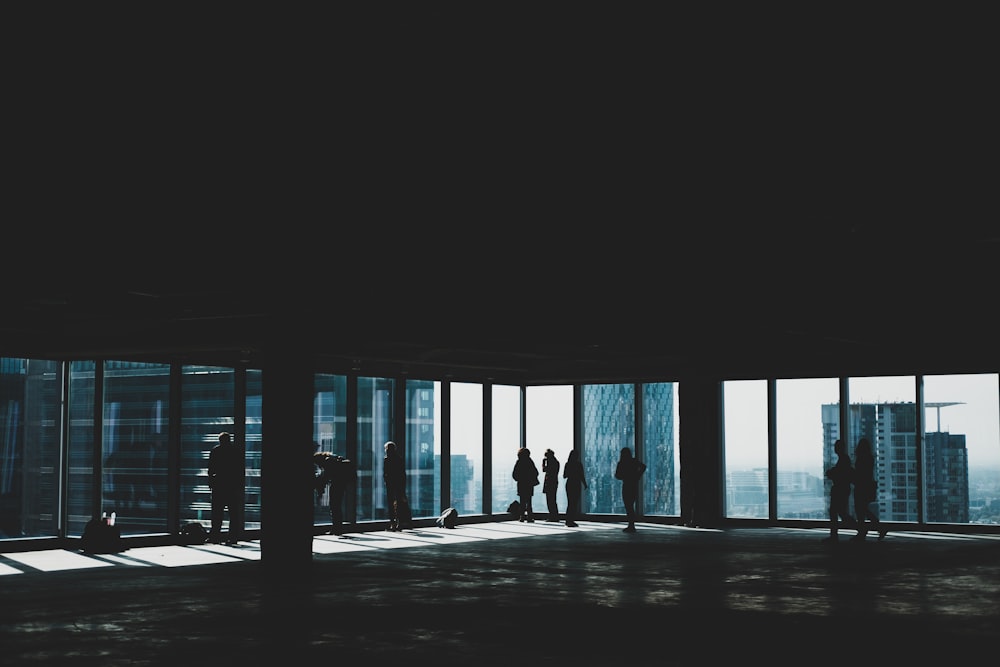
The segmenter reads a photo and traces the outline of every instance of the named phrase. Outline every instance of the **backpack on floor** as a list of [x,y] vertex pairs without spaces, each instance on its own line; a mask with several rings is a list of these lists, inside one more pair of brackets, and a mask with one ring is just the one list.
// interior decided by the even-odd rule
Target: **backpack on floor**
[[452,529],[456,527],[457,521],[459,515],[457,511],[454,507],[449,507],[440,515],[436,521],[437,526]]
[[204,526],[198,522],[188,522],[180,529],[180,539],[182,544],[190,545],[195,544],[203,544],[207,541],[208,533]]
[[125,550],[124,544],[122,540],[119,527],[113,524],[106,518],[95,518],[87,522],[81,537],[81,550],[87,553],[95,554],[110,553],[117,553]]
[[516,517],[520,517],[522,514],[521,504],[516,500],[511,502],[507,510],[508,512]]

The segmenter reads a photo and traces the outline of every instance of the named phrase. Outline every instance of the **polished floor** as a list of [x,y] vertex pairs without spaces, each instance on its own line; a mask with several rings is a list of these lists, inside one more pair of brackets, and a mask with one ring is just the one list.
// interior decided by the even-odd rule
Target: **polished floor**
[[836,545],[823,544],[824,530],[780,528],[701,529],[641,523],[635,534],[623,534],[622,524],[583,521],[577,529],[558,523],[503,522],[444,528],[424,527],[398,533],[375,531],[314,537],[314,557],[306,572],[274,574],[260,561],[260,544],[134,547],[118,554],[94,556],[59,550],[0,554],[0,665],[404,665],[714,665],[728,662],[793,665],[914,665],[992,661],[1000,652],[1000,534],[963,535],[892,531],[884,541],[851,542],[849,530]]

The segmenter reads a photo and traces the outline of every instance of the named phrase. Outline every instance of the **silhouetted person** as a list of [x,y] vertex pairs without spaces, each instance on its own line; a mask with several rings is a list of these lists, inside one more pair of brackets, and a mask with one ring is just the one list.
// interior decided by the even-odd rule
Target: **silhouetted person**
[[386,490],[387,507],[390,520],[388,530],[393,531],[400,531],[411,526],[411,517],[406,490],[406,471],[404,462],[396,444],[392,441],[387,441],[384,446],[385,452],[383,463],[383,479]]
[[838,531],[840,522],[843,521],[845,527],[855,527],[857,523],[849,512],[849,500],[854,473],[844,442],[838,438],[834,445],[834,451],[837,456],[836,464],[825,472],[826,476],[832,483],[829,508],[830,534],[824,541],[831,542],[839,540]]
[[356,488],[356,467],[353,461],[342,456],[327,452],[318,452],[313,455],[314,463],[318,466],[321,472],[317,479],[316,486],[317,493],[320,497],[328,484],[330,489],[329,502],[330,502],[331,526],[330,534],[341,535],[343,531],[344,511],[349,494]]
[[228,508],[229,518],[229,527],[227,544],[234,544],[239,541],[243,526],[243,508],[245,488],[245,461],[240,449],[233,441],[230,433],[223,432],[218,435],[218,444],[213,447],[209,454],[208,471],[208,480],[211,491],[211,525],[208,541],[218,543],[221,539],[221,534],[224,512]]
[[539,484],[539,471],[530,456],[530,451],[527,447],[519,449],[516,462],[513,469],[512,476],[515,481],[521,509],[520,522],[534,522],[532,504],[532,498],[535,486]]
[[855,512],[857,523],[857,535],[851,539],[857,541],[865,540],[868,530],[866,523],[867,518],[878,532],[880,540],[884,538],[887,532],[882,526],[878,515],[877,508],[871,506],[877,499],[877,482],[874,477],[875,461],[871,443],[868,438],[862,437],[857,443],[855,451],[854,478],[854,490]]
[[549,514],[547,521],[552,522],[559,522],[559,515],[557,503],[557,495],[560,467],[560,463],[556,458],[553,449],[546,449],[543,459],[542,466],[543,475],[542,490],[546,498],[547,509]]
[[576,519],[581,517],[581,507],[582,489],[587,487],[584,468],[577,450],[573,449],[569,453],[563,472],[565,490],[567,498],[566,519],[566,527],[577,527]]
[[635,523],[637,516],[637,507],[639,482],[641,475],[646,471],[646,465],[633,456],[632,451],[628,446],[621,449],[620,457],[615,470],[614,477],[622,482],[622,498],[625,508],[628,525],[622,532],[636,532]]

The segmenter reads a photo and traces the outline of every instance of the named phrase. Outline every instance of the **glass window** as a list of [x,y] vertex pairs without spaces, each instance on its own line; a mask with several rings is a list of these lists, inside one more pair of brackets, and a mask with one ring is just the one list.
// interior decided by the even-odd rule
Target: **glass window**
[[643,512],[648,515],[680,516],[679,490],[679,450],[678,446],[679,420],[677,400],[677,383],[651,383],[642,385],[643,460],[648,466],[643,480],[644,486]]
[[[556,459],[560,464],[560,468],[556,501],[561,513],[565,511],[566,502],[564,482],[562,471],[569,453],[573,448],[573,387],[568,385],[530,387],[526,389],[525,425],[526,431],[526,442],[541,473],[543,457],[546,449],[552,449]],[[546,512],[546,500],[539,485],[538,489],[539,501],[533,508],[541,514]],[[586,507],[581,507],[581,513],[587,513]]]
[[[354,454],[347,442],[347,400],[346,395],[347,377],[343,375],[316,374],[314,382],[313,431],[314,451],[323,451],[353,459]],[[315,500],[313,524],[330,524],[332,520],[328,486],[322,496]],[[347,498],[343,510],[345,521],[349,522],[353,519],[356,502],[354,498]]]
[[924,377],[924,458],[926,471],[924,478],[926,522],[1000,524],[1000,392],[997,374],[970,374],[966,375],[940,375]]
[[60,469],[60,450],[61,366],[58,362],[16,358],[0,358],[0,506],[0,539],[11,538],[57,536],[59,527]]
[[168,473],[170,365],[160,364],[105,361],[102,446],[103,464],[103,493],[102,512],[117,513],[117,525],[123,535],[144,533],[169,532],[167,521],[168,495]]
[[251,369],[246,371],[245,422],[245,458],[246,464],[244,522],[244,529],[259,530],[261,522],[261,469],[262,447],[262,378],[264,373],[260,370]]
[[[600,384],[582,386],[583,435],[582,458],[586,471],[589,488],[585,489],[581,504],[583,508],[590,507],[592,513],[611,514],[625,514],[621,493],[621,482],[613,477],[622,448],[629,447],[635,456],[645,462],[645,453],[635,449],[635,384]],[[640,484],[641,499],[648,481],[645,476]],[[640,507],[640,514],[646,510]]]
[[413,518],[423,518],[441,515],[439,455],[434,418],[437,400],[440,395],[440,383],[435,381],[409,379],[406,383],[406,442],[405,461],[407,468],[407,496]]
[[95,363],[91,361],[77,361],[69,363],[69,425],[68,460],[67,535],[75,537],[82,535],[86,523],[95,517],[95,490],[94,486],[96,437],[94,427],[95,403]]
[[724,515],[731,518],[769,518],[768,488],[769,484],[768,467],[768,409],[767,380],[741,380],[723,382],[724,416],[725,504]]
[[[518,451],[521,445],[521,389],[515,386],[503,385],[493,385],[492,390],[492,430],[491,435],[492,457],[492,514],[505,514],[510,503],[517,498],[516,489],[512,474]],[[532,451],[532,459],[536,458]]]
[[[211,519],[211,492],[208,485],[207,469],[209,453],[218,442],[218,435],[222,432],[232,433],[237,444],[239,439],[234,431],[235,421],[235,372],[232,368],[190,365],[181,367],[181,430],[180,441],[181,453],[180,476],[180,523],[201,522],[208,529]],[[228,530],[229,515],[227,511],[224,515],[223,531]]]
[[456,382],[451,384],[451,446],[450,491],[451,505],[463,516],[483,513],[483,388],[481,384]]
[[[889,377],[853,377],[848,379],[849,403],[849,422],[845,431],[848,452],[853,465],[856,442],[862,437],[867,437],[872,444],[876,463],[877,497],[880,507],[880,519],[892,522],[920,522],[918,486],[916,383],[914,376],[893,376]],[[849,507],[853,510],[853,490]]]
[[[393,411],[396,383],[392,378],[360,377],[356,379],[358,384],[358,409],[357,413],[358,441],[357,453],[358,491],[357,521],[388,520],[385,489],[382,479],[382,465],[385,453],[384,446],[387,441],[395,438]],[[405,464],[410,465],[409,456]]]
[[834,464],[833,444],[840,437],[839,400],[839,380],[835,378],[805,378],[776,380],[777,515],[779,519],[796,519],[827,520],[829,516],[829,490],[824,471]]

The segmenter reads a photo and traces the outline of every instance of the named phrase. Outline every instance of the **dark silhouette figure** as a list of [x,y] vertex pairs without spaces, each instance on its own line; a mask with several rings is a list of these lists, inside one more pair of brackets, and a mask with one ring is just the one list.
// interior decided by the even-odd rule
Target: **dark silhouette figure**
[[385,452],[383,463],[383,480],[385,485],[389,522],[388,531],[400,531],[406,528],[410,528],[412,519],[406,492],[406,473],[405,464],[395,442],[387,441],[384,446]]
[[623,447],[613,476],[622,482],[622,498],[625,508],[628,525],[622,532],[636,532],[635,522],[637,518],[637,508],[639,481],[647,466],[632,455],[632,450],[628,447]]
[[877,494],[877,484],[874,473],[875,461],[871,443],[868,438],[862,437],[857,443],[855,451],[854,478],[854,492],[855,512],[857,524],[857,534],[851,541],[864,541],[868,531],[866,523],[866,518],[878,532],[878,540],[884,539],[887,532],[880,523],[876,502]]
[[581,507],[582,489],[587,487],[584,468],[577,450],[573,449],[569,454],[564,467],[563,477],[567,500],[566,517],[566,527],[577,527],[576,519],[581,517]]
[[557,503],[557,494],[559,478],[560,463],[556,458],[553,449],[546,449],[543,457],[542,468],[543,473],[542,490],[546,498],[548,517],[547,521],[552,522],[559,522],[559,515]]
[[823,540],[827,542],[834,542],[839,539],[838,532],[841,520],[846,528],[856,527],[857,523],[849,512],[849,500],[852,483],[854,479],[854,472],[844,442],[838,438],[834,445],[834,449],[837,459],[834,466],[827,470],[825,474],[832,481],[829,510],[830,526],[830,535]]
[[229,529],[226,544],[236,544],[242,535],[245,485],[245,462],[241,449],[233,442],[231,434],[223,432],[218,435],[218,444],[213,447],[209,454],[208,471],[208,480],[211,491],[211,525],[208,542],[220,543],[224,511],[228,508],[229,518]]
[[323,451],[314,453],[313,459],[320,472],[316,479],[316,485],[317,497],[321,496],[328,485],[330,490],[329,503],[331,518],[331,527],[330,534],[341,535],[343,531],[344,519],[344,511],[349,495],[356,487],[356,467],[353,461],[342,456]]
[[535,486],[539,485],[539,472],[534,462],[531,458],[529,449],[525,447],[518,450],[517,459],[513,469],[512,476],[516,482],[517,492],[521,508],[520,522],[534,522],[532,506],[532,498]]

